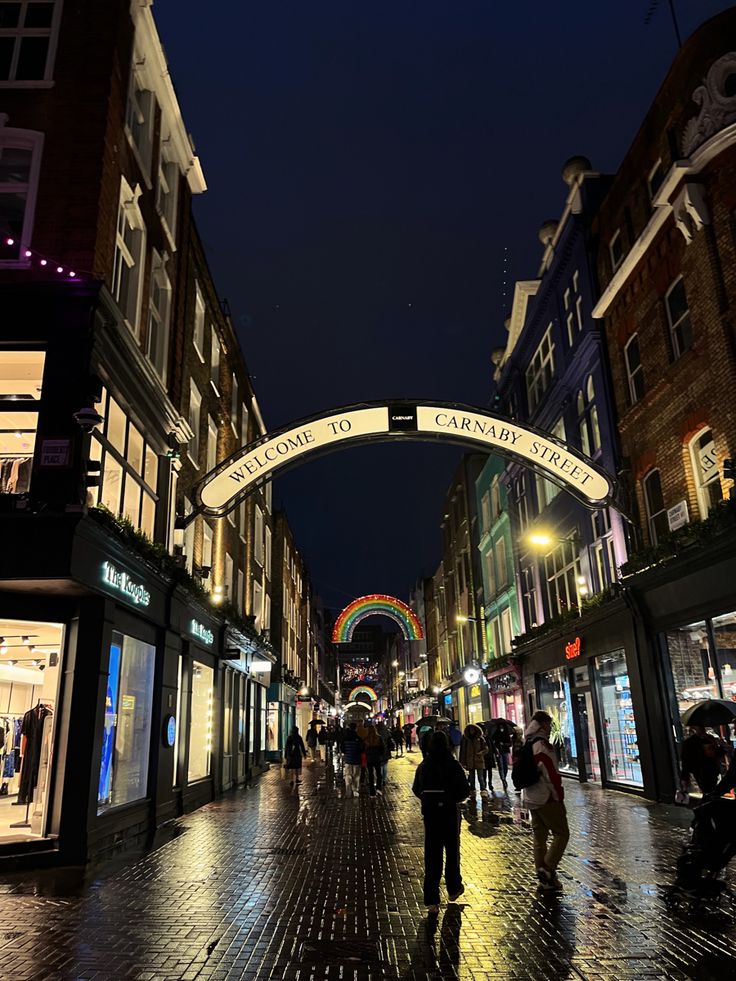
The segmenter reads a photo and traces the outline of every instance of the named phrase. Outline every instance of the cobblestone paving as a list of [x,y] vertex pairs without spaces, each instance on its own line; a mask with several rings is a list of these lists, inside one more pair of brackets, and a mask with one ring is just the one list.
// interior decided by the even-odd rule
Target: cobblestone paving
[[179,821],[174,839],[143,858],[81,884],[64,874],[15,875],[0,880],[5,926],[0,929],[0,980],[89,981],[234,981],[238,979],[395,979],[565,979],[736,978],[734,916],[695,920],[667,912],[662,899],[684,832],[636,797],[566,783],[572,835],[562,869],[564,895],[545,899],[537,893],[531,867],[531,836],[513,795],[465,808],[461,856],[467,891],[458,904],[446,904],[433,927],[421,905],[422,827],[417,804],[408,791],[418,754],[390,763],[390,784],[383,799],[345,799],[336,770],[319,762],[307,767],[302,788],[292,791],[275,768],[251,789],[233,794]]

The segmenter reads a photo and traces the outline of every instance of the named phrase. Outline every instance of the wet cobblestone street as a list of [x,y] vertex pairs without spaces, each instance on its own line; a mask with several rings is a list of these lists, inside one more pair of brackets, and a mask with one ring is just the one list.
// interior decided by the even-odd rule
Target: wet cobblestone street
[[354,979],[735,978],[736,960],[731,954],[736,932],[728,917],[694,921],[667,911],[663,899],[685,831],[639,798],[566,782],[572,838],[561,868],[565,892],[556,898],[539,896],[532,873],[530,833],[512,794],[464,808],[462,862],[466,893],[457,904],[444,903],[438,922],[427,921],[422,902],[422,823],[409,786],[419,757],[416,753],[390,764],[390,783],[383,799],[344,799],[341,781],[332,768],[320,763],[306,767],[302,788],[292,791],[276,767],[251,789],[233,794],[178,821],[172,840],[143,858],[75,885],[74,876],[56,873],[6,875],[0,882],[6,913],[0,936],[0,977],[4,981],[88,979],[154,981],[234,981],[239,978]]

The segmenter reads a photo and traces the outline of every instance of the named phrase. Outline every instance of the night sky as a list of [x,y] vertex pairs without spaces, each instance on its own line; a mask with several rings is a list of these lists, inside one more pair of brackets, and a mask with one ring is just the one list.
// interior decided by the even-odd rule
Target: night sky
[[[560,216],[566,189],[559,174],[566,158],[582,152],[603,172],[617,168],[677,49],[666,0],[646,27],[647,0],[496,3],[492,0],[265,0],[255,2],[157,0],[155,13],[185,117],[201,158],[209,189],[195,209],[219,292],[230,304],[269,429],[324,409],[368,399],[419,397],[487,404],[492,390],[490,352],[502,342],[514,279],[535,278],[541,254],[537,231],[544,218]],[[283,502],[314,581],[328,603],[339,606],[360,593],[382,591],[405,597],[416,577],[433,573],[439,561],[441,505],[459,456],[458,449],[424,444],[390,444],[347,450],[296,469],[275,483],[274,502]],[[675,0],[683,36],[729,4],[715,0]],[[505,249],[509,273],[505,296],[503,278]]]

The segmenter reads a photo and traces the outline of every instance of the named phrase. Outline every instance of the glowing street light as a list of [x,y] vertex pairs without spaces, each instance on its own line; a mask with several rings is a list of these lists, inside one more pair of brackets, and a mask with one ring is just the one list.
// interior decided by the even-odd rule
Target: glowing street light
[[394,660],[392,663],[392,667],[396,668],[397,667],[399,666],[399,662],[398,660]]
[[529,544],[538,547],[548,547],[553,543],[553,539],[549,534],[541,532],[537,532],[529,535],[527,541],[528,539]]

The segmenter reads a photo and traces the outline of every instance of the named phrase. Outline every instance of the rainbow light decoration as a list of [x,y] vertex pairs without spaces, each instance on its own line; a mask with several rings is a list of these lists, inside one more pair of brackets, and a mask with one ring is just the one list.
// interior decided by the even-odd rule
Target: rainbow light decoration
[[370,594],[356,599],[343,609],[335,623],[332,636],[333,643],[351,643],[355,628],[360,622],[370,616],[379,615],[387,616],[400,626],[404,639],[410,641],[424,639],[424,632],[421,623],[413,610],[397,598],[384,594]]
[[373,701],[378,701],[378,696],[375,690],[369,686],[362,685],[352,689],[349,695],[348,702],[360,701],[359,696],[362,695],[366,695]]

